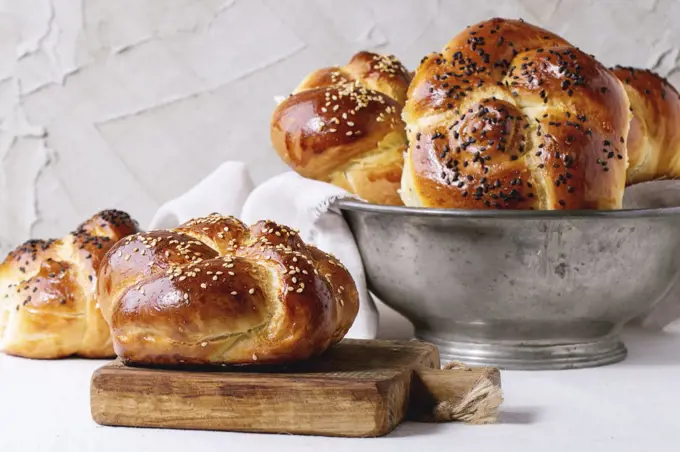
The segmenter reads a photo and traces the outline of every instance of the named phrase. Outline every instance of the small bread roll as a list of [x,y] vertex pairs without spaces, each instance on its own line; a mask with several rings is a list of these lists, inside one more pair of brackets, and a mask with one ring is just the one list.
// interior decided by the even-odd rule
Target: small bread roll
[[616,209],[621,207],[626,176],[627,156],[626,140],[630,122],[629,101],[622,84],[607,68],[557,35],[522,21],[496,18],[468,27],[448,43],[441,53],[433,54],[423,60],[410,86],[403,117],[407,125],[409,144],[402,181],[402,198],[406,206],[479,209]]
[[269,221],[262,221],[249,228],[237,219],[214,214],[182,224],[179,228],[136,234],[121,241],[108,252],[99,272],[98,297],[105,318],[110,324],[116,353],[124,362],[145,365],[212,365],[288,363],[306,359],[319,354],[344,337],[358,313],[358,293],[351,275],[335,258],[303,242],[293,230]]
[[401,204],[398,192],[403,164],[403,154],[406,148],[406,136],[401,114],[411,76],[398,59],[361,51],[345,66],[320,69],[310,74],[290,96],[277,107],[272,117],[271,134],[273,146],[284,161],[302,176],[331,183],[347,190],[372,203],[385,204]]
[[8,354],[30,358],[53,359],[74,355],[90,358],[104,358],[114,356],[109,328],[103,317],[95,299],[96,276],[102,259],[107,251],[120,239],[138,231],[137,224],[125,213],[113,210],[107,210],[97,214],[82,224],[73,232],[58,240],[30,240],[11,252],[0,266],[0,350]]
[[659,75],[647,70],[618,66],[612,69],[614,73],[623,83],[631,105],[632,117],[627,146],[629,159],[629,166],[627,174],[627,183],[631,184],[658,179],[680,178],[680,96],[677,90]]

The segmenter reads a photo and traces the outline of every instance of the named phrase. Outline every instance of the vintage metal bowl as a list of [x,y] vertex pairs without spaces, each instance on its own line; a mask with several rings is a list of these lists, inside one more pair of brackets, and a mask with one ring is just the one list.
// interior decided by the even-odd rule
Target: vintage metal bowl
[[624,360],[627,352],[618,334],[625,323],[651,308],[673,288],[680,276],[680,207],[609,211],[484,211],[425,209],[374,205],[346,200],[338,203],[355,237],[364,262],[370,289],[382,301],[405,316],[414,324],[417,337],[438,345],[444,358],[480,365],[491,365],[509,369],[558,369],[596,366]]

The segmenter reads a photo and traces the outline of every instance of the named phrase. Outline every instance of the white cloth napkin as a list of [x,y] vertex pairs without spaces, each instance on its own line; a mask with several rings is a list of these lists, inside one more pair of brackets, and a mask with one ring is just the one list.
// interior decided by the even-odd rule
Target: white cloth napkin
[[149,229],[172,228],[192,218],[208,215],[215,212],[236,217],[249,224],[266,219],[280,223],[299,230],[302,239],[337,257],[351,273],[356,283],[360,299],[359,314],[346,337],[364,339],[376,338],[378,323],[378,311],[368,292],[364,270],[360,255],[350,230],[340,212],[330,206],[335,200],[353,197],[348,192],[329,184],[304,178],[293,172],[284,173],[269,180],[256,188],[244,164],[239,162],[226,162],[186,193],[162,206],[152,220]]
[[[626,188],[624,195],[623,208],[628,209],[676,207],[680,206],[680,180],[659,180],[635,184]],[[635,323],[652,330],[661,330],[680,320],[680,275],[676,275],[669,289],[649,312],[635,319]]]

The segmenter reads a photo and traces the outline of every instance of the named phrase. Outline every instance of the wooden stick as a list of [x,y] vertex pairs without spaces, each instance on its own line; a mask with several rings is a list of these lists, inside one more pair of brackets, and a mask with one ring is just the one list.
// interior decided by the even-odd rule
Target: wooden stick
[[412,379],[408,419],[427,422],[445,422],[458,421],[473,424],[484,424],[497,422],[499,407],[503,400],[500,382],[500,373],[498,369],[492,368],[475,368],[461,367],[457,362],[442,369],[417,368]]

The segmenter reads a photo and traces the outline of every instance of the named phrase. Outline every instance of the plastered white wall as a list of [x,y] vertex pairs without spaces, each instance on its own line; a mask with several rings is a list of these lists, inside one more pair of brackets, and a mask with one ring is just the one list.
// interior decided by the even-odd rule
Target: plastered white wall
[[286,169],[269,147],[269,121],[275,94],[287,94],[307,72],[321,66],[345,62],[356,50],[367,49],[396,54],[412,69],[427,52],[439,49],[464,26],[494,16],[518,17],[554,30],[609,65],[620,64],[654,68],[680,87],[680,1],[666,0],[495,0],[0,0],[0,256],[28,237],[59,236],[99,209],[113,207],[126,210],[146,226],[159,204],[185,191],[223,160],[236,159],[247,162],[257,182]]

